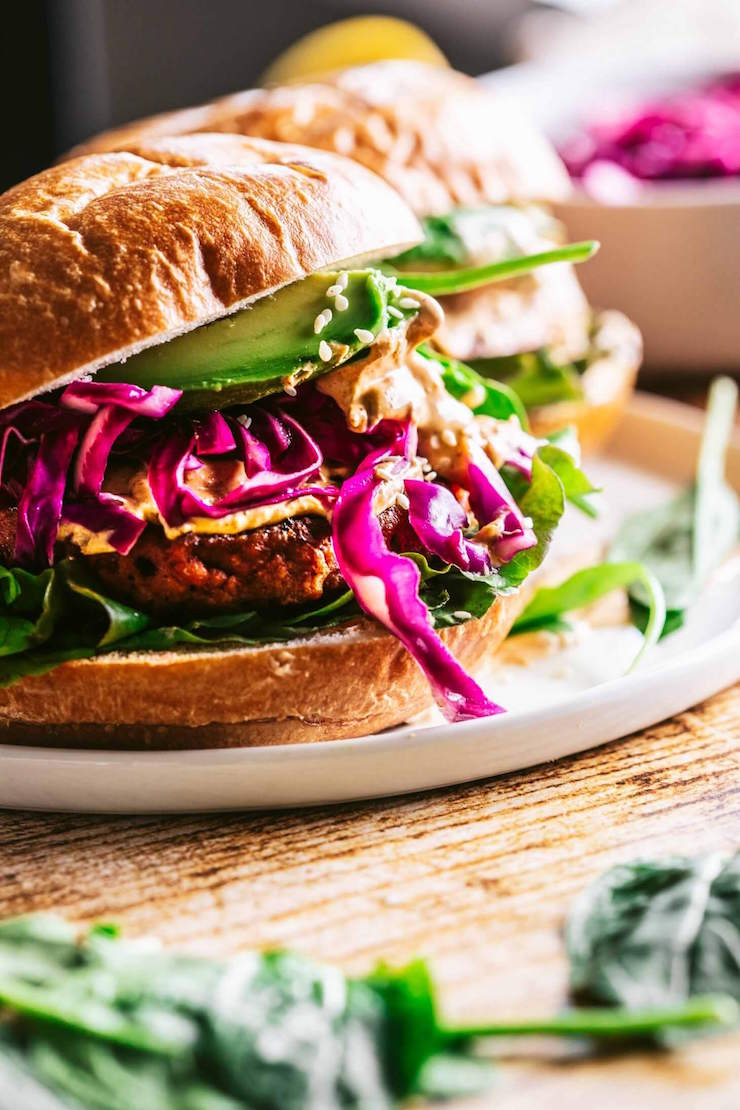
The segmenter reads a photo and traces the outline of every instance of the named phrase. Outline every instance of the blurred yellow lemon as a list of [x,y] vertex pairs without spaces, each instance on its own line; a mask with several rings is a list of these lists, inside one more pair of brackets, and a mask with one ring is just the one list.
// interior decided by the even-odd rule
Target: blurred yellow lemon
[[388,59],[406,59],[444,66],[449,63],[430,37],[411,23],[393,17],[379,16],[359,16],[339,21],[311,32],[286,49],[268,68],[262,78],[262,84],[282,84],[298,81],[343,68]]

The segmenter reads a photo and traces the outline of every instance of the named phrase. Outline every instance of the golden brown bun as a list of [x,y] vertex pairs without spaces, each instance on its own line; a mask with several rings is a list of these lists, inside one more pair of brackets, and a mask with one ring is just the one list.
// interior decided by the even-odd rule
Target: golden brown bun
[[[0,742],[107,748],[193,748],[244,746],[321,741],[372,733],[399,724],[428,707],[433,699],[421,670],[398,640],[373,622],[362,620],[353,625],[287,643],[222,650],[124,654],[66,663],[42,676],[28,677],[0,691]],[[497,599],[484,617],[441,631],[442,639],[466,668],[471,668],[499,647],[524,603],[526,591]]]
[[581,448],[584,453],[594,453],[604,446],[616,426],[633,391],[642,356],[642,337],[637,327],[621,313],[611,310],[597,314],[595,332],[592,342],[601,353],[588,367],[581,379],[584,392],[584,400],[566,401],[530,410],[529,417],[532,430],[536,435],[545,436],[569,424],[576,427]]
[[316,271],[353,260],[387,255],[421,237],[417,221],[400,197],[382,181],[354,162],[321,152],[232,135],[194,135],[146,142],[128,152],[77,158],[40,173],[0,196],[0,407],[89,372],[238,309],[259,296]]
[[97,136],[70,153],[127,149],[143,137],[200,131],[231,132],[308,145],[350,156],[387,179],[420,215],[445,212],[454,207],[498,203],[512,199],[557,200],[567,197],[570,187],[566,171],[550,144],[518,111],[480,83],[452,70],[412,61],[385,61],[339,71],[315,82],[241,92],[199,107],[149,118]]

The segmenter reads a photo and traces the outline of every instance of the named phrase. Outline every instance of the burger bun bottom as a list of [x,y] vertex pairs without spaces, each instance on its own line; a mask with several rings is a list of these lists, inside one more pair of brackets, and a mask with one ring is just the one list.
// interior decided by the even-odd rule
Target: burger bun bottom
[[[64,663],[44,675],[29,676],[0,691],[0,743],[106,749],[198,749],[302,743],[363,736],[401,724],[432,705],[432,693],[420,668],[398,640],[375,623],[364,619],[343,627],[276,644],[210,650],[117,654]],[[484,616],[441,631],[442,640],[466,669],[473,670],[503,642],[525,600],[523,591],[497,598]]]

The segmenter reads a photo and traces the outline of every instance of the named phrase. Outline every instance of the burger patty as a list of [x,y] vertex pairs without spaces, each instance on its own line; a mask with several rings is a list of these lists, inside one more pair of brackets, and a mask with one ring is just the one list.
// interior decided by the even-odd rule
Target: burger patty
[[113,595],[158,616],[176,612],[194,616],[277,602],[283,606],[319,599],[325,591],[337,590],[341,581],[331,542],[330,526],[324,518],[307,516],[291,519],[236,535],[203,534],[191,533],[169,540],[159,527],[149,526],[128,555],[114,553],[91,556],[85,562]]
[[[315,601],[342,588],[342,580],[331,541],[331,526],[323,516],[302,516],[234,535],[188,533],[170,541],[158,527],[149,525],[129,555],[107,554],[88,557],[87,563],[111,594],[157,616],[178,615],[196,616],[270,605],[290,606]],[[381,524],[388,543],[396,550],[419,550],[419,543],[404,513],[394,507],[382,513]]]
[[[71,554],[81,558],[109,595],[159,617],[194,617],[267,605],[292,606],[316,600],[341,590],[342,580],[331,541],[331,524],[321,516],[300,516],[235,535],[187,533],[170,541],[158,526],[149,525],[128,555],[113,553],[84,556],[69,546],[59,556]],[[387,542],[396,551],[420,550],[419,542],[409,524],[406,513],[394,506],[381,514],[380,520]],[[11,564],[15,537],[16,509],[0,510],[0,559]]]

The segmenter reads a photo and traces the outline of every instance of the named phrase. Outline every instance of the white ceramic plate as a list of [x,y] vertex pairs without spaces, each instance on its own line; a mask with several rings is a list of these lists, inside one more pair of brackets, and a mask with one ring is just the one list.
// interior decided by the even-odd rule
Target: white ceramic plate
[[[630,676],[622,673],[640,642],[636,630],[614,623],[575,633],[564,645],[540,637],[514,638],[481,679],[511,711],[497,718],[451,725],[419,722],[381,735],[309,745],[175,752],[111,752],[0,746],[0,805],[4,807],[120,813],[151,813],[312,805],[409,792],[497,775],[566,756],[611,741],[681,711],[740,678],[740,556],[727,562],[707,589],[683,629],[660,645],[643,668]],[[608,490],[603,517],[596,525],[573,514],[553,556],[564,559],[581,544],[598,544],[615,526],[623,512],[661,501],[692,473],[701,427],[701,414],[676,403],[643,396],[635,398],[606,457],[592,461],[589,468]],[[729,479],[740,489],[740,443],[734,444],[729,457]]]

